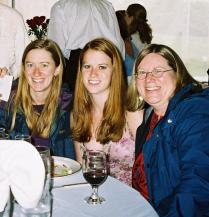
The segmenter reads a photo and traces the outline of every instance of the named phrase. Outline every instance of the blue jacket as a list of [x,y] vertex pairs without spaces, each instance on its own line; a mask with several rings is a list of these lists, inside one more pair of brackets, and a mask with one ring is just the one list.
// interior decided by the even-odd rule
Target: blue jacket
[[[68,107],[71,100],[72,96],[69,92],[63,91],[62,92],[59,104],[57,111],[55,120],[53,124],[49,138],[49,146],[51,149],[53,155],[71,158],[71,159],[75,159],[75,153],[73,144],[72,140],[70,136],[70,114],[68,110],[67,112],[67,107]],[[15,135],[20,134],[30,134],[29,129],[26,122],[24,114],[22,111],[18,111],[17,113],[15,125],[14,129],[10,134],[11,139],[14,139]],[[4,128],[9,129],[11,124],[12,112],[8,112],[7,105],[3,102],[1,103],[0,114],[1,126],[6,127]]]
[[175,95],[170,102],[166,113],[162,120],[156,126],[150,139],[143,145],[144,165],[150,199],[151,203],[161,217],[204,217],[209,216],[209,89],[205,89],[200,93],[188,94],[192,88],[190,84]]

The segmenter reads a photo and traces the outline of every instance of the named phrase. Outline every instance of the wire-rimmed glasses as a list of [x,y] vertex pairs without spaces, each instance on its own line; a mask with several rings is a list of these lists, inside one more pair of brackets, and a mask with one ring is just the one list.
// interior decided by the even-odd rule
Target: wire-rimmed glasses
[[174,70],[172,69],[167,69],[165,70],[157,68],[154,68],[151,72],[147,72],[141,69],[137,70],[137,72],[135,74],[136,79],[143,80],[149,75],[147,74],[151,74],[153,77],[158,78],[162,77],[164,73],[165,72]]

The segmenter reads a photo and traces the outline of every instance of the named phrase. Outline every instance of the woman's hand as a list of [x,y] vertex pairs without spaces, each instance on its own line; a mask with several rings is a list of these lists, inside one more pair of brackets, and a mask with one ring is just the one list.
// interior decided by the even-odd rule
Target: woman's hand
[[8,69],[5,67],[1,68],[0,69],[0,77],[4,77],[7,73],[8,75]]

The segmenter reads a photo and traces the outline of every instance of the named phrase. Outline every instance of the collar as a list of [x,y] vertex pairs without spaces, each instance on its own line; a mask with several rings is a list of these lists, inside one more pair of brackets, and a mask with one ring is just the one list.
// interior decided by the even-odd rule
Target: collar
[[187,97],[192,94],[191,91],[194,86],[194,84],[190,84],[180,90],[179,92],[174,95],[174,96],[170,101],[165,115],[169,113],[171,109],[172,111],[179,103],[180,102]]

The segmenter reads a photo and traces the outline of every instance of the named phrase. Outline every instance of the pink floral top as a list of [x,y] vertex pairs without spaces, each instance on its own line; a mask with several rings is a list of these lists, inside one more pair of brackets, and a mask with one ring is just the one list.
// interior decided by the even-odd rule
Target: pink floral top
[[109,156],[110,158],[110,175],[127,184],[131,186],[132,184],[132,169],[134,161],[135,151],[135,142],[133,138],[128,129],[126,130],[125,130],[121,139],[117,142],[110,142]]
[[132,184],[132,169],[135,157],[135,142],[132,135],[130,133],[128,129],[125,129],[122,138],[117,142],[110,142],[106,145],[102,145],[94,140],[87,144],[85,144],[85,148],[83,147],[85,149],[98,150],[102,150],[109,154],[110,166],[110,175],[127,184],[131,186]]

